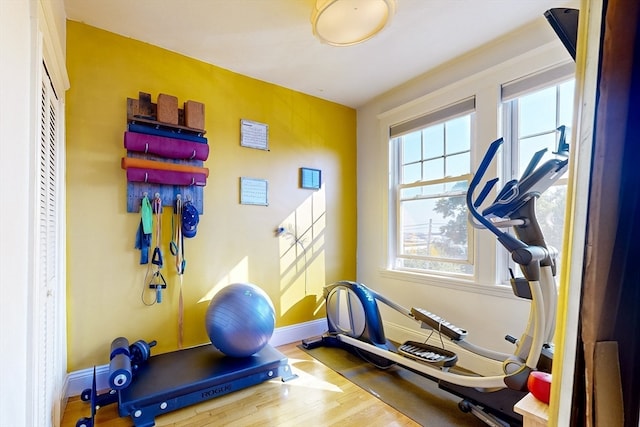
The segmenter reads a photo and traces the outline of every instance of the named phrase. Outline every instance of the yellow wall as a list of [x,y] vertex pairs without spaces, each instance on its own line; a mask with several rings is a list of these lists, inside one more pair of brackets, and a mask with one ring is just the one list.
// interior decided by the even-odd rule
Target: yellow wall
[[[178,282],[168,249],[171,209],[164,209],[164,273],[169,285],[161,303],[147,308],[140,300],[147,267],[139,265],[139,253],[133,246],[140,217],[126,211],[126,172],[120,168],[120,159],[126,155],[122,140],[126,125],[126,98],[137,98],[139,91],[150,93],[154,102],[159,92],[177,96],[180,104],[191,99],[205,103],[205,122],[211,153],[205,164],[211,171],[204,193],[204,210],[196,238],[185,240],[187,266],[184,277],[184,346],[208,342],[203,318],[213,291],[229,283],[250,281],[267,291],[276,308],[276,327],[282,327],[323,317],[321,289],[326,282],[355,278],[356,226],[356,110],[237,74],[150,45],[69,20],[67,30],[67,65],[71,86],[66,97],[66,167],[67,205],[68,369],[72,371],[108,362],[109,345],[114,338],[158,340],[154,353],[177,349]],[[269,207],[239,205],[239,179],[241,175],[268,180]],[[269,124],[269,152],[239,146],[240,118]],[[323,188],[317,192],[298,188],[298,168],[304,166],[323,170]],[[280,224],[299,234],[306,249],[307,274],[303,250],[289,239],[275,237],[274,230]]]

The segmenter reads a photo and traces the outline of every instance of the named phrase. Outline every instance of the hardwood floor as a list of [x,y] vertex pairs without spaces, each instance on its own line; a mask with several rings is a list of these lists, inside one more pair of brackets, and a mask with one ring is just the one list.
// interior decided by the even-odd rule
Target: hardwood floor
[[[296,379],[283,383],[279,378],[167,414],[155,418],[156,426],[192,427],[205,426],[304,426],[308,427],[327,426],[420,426],[412,420],[359,387],[297,348],[297,342],[277,348],[287,357],[294,373],[298,375]],[[119,418],[117,411],[117,404],[113,404],[99,409],[96,414],[95,427],[127,427],[133,425],[130,418]],[[69,398],[61,427],[75,427],[77,420],[90,415],[89,405],[78,397]]]

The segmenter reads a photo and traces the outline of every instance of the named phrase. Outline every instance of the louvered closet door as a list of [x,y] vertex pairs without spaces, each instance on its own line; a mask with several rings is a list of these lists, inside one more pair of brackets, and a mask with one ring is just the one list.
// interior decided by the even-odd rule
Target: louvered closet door
[[60,277],[60,221],[59,182],[63,172],[59,170],[59,146],[61,127],[57,119],[61,108],[45,66],[43,64],[41,91],[37,197],[36,260],[35,266],[37,281],[37,291],[35,297],[34,328],[33,334],[34,362],[37,375],[34,382],[36,387],[34,398],[34,425],[47,426],[54,424],[54,401],[57,397],[56,373],[59,369],[60,316],[65,314],[58,312],[59,299],[64,293],[59,291],[63,282]]

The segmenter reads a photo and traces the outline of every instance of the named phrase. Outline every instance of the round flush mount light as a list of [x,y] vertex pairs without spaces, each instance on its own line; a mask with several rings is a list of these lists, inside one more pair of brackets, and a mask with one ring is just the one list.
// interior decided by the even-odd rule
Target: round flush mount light
[[313,33],[321,42],[335,46],[350,46],[366,41],[381,31],[389,22],[395,11],[395,0],[317,0],[311,18]]

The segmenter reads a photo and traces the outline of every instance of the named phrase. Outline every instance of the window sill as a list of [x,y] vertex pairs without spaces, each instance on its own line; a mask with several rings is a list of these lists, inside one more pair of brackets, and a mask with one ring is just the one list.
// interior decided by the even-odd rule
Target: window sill
[[513,294],[511,287],[501,284],[481,284],[477,283],[472,279],[468,279],[430,275],[398,270],[382,269],[380,272],[380,276],[385,278],[445,288],[457,290],[471,293],[488,295],[515,300],[520,299]]

